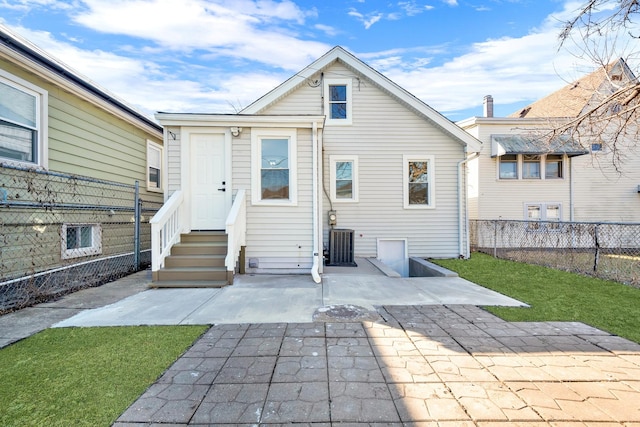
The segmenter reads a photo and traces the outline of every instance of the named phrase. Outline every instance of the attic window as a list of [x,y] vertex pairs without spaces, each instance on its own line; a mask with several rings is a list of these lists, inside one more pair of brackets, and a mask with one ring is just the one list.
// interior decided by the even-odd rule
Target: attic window
[[352,83],[351,79],[325,79],[324,90],[324,107],[327,118],[326,124],[341,125],[352,125]]
[[616,75],[612,75],[611,78],[612,81],[621,81],[622,79],[622,75],[618,74],[614,74]]

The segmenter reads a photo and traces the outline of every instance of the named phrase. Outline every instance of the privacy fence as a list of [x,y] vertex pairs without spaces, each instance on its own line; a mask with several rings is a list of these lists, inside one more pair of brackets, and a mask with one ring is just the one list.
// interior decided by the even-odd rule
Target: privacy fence
[[638,287],[640,286],[640,223],[604,223],[486,220],[475,220],[470,223],[471,242],[472,250],[486,253],[501,258],[530,263],[621,282]]
[[140,195],[137,182],[128,185],[85,177],[23,168],[0,164],[0,313],[23,307],[72,291],[105,283],[144,268],[150,264],[150,229],[149,220],[161,206],[161,197],[149,197],[157,200],[144,200]]

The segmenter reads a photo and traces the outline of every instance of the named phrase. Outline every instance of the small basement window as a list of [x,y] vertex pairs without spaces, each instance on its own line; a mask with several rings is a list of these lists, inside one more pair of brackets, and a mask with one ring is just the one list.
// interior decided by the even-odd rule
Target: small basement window
[[102,254],[101,227],[99,224],[63,224],[61,233],[62,241],[62,258],[67,259]]

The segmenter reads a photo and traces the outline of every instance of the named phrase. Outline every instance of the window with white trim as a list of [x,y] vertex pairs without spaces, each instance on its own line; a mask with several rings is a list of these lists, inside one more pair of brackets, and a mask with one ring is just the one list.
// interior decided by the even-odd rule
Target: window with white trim
[[525,220],[529,222],[527,226],[527,230],[538,230],[544,228],[554,230],[559,228],[559,224],[562,218],[562,203],[527,203],[525,206]]
[[533,155],[521,154],[504,154],[498,158],[497,162],[498,166],[498,179],[503,180],[542,179],[562,179],[564,176],[565,155],[561,154]]
[[404,208],[410,209],[431,208],[435,208],[435,201],[434,182],[435,176],[434,165],[435,161],[433,156],[417,156],[403,155],[403,168]]
[[324,79],[324,106],[326,118],[326,124],[341,125],[352,125],[352,79]]
[[499,175],[500,179],[518,179],[519,174],[518,171],[518,156],[505,154],[499,157]]
[[537,155],[524,155],[522,160],[523,164],[522,171],[522,179],[541,179],[541,157]]
[[162,191],[162,146],[147,139],[147,191],[160,192]]
[[263,205],[297,205],[297,168],[296,129],[281,130],[275,129],[253,129],[252,134],[252,203]]
[[67,259],[102,254],[102,245],[101,238],[102,236],[100,224],[63,224],[61,232],[62,247],[62,259]]
[[358,202],[358,156],[330,156],[330,188],[331,200],[334,202]]
[[46,143],[47,137],[47,110],[48,98],[47,91],[0,69],[0,159],[4,161],[32,164],[47,167]]

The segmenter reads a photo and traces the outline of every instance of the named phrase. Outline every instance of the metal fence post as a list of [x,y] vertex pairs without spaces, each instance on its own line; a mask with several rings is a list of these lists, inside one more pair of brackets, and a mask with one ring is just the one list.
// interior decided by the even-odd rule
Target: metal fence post
[[135,271],[140,271],[140,260],[141,256],[140,241],[141,213],[141,200],[139,194],[139,181],[135,180],[135,203],[134,210],[135,208],[134,233],[134,265]]
[[598,232],[599,234],[599,224],[596,224],[594,228],[595,250],[594,261],[593,270],[596,274],[597,272],[599,260],[599,250],[600,246]]
[[497,220],[494,220],[494,243],[493,254],[494,258],[497,258],[497,234],[498,224]]

